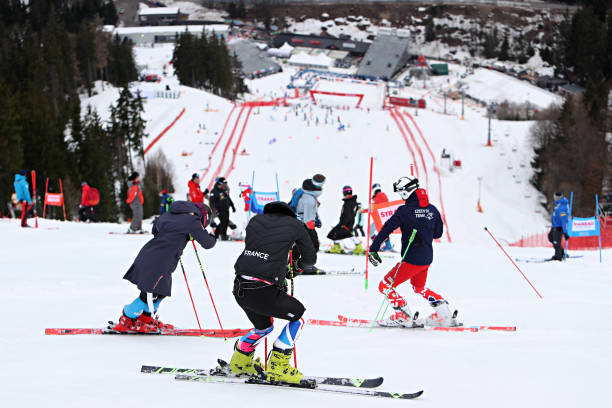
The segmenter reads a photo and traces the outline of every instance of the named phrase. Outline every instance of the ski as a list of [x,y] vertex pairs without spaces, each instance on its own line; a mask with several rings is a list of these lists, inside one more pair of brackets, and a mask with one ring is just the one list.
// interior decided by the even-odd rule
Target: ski
[[319,384],[315,382],[302,380],[300,384],[294,384],[279,382],[272,382],[267,380],[254,377],[235,377],[185,374],[176,374],[175,380],[208,383],[219,383],[244,384],[266,386],[272,386],[301,389],[313,391],[334,392],[334,393],[359,395],[388,398],[401,399],[413,399],[422,395],[423,391],[419,391],[414,393],[398,393],[358,388],[336,388],[332,385]]
[[[187,374],[207,376],[222,376],[235,378],[239,378],[229,374],[229,364],[222,360],[218,360],[221,371],[214,369],[197,369],[151,366],[144,365],[140,368],[142,373],[159,374]],[[303,380],[310,381],[320,384],[342,386],[360,388],[375,388],[383,384],[383,377],[363,379],[354,378],[311,376],[304,376]]]
[[384,325],[381,321],[377,321],[374,325],[371,320],[351,319],[346,318],[346,320],[331,321],[327,320],[312,319],[308,319],[308,324],[323,326],[345,327],[360,328],[393,329],[423,330],[434,331],[457,332],[477,332],[480,330],[476,327],[465,327],[461,326],[455,327],[447,327],[425,326],[409,327]]
[[198,329],[174,329],[170,330],[164,329],[158,332],[151,332],[147,333],[137,332],[123,332],[110,329],[115,324],[109,321],[109,327],[105,328],[45,328],[45,335],[133,335],[156,336],[188,336],[195,337],[199,336],[204,337],[237,337],[242,336],[248,333],[251,329],[227,329],[223,330],[211,329],[205,329],[201,331]]
[[[530,258],[515,258],[515,261],[519,262],[528,263],[544,263],[554,261],[556,261],[550,258],[537,258],[534,257]],[[582,255],[576,255],[572,256],[566,256],[566,258],[581,258],[584,256]]]
[[[425,328],[430,330],[447,331],[474,331],[472,332],[489,330],[496,331],[516,331],[516,326],[497,326],[473,325],[471,326],[445,327],[426,326]],[[338,315],[338,320],[341,322],[348,322],[360,324],[371,324],[371,321],[358,319],[353,319],[346,317],[342,315]],[[451,330],[445,330],[447,329],[453,329]]]
[[306,276],[329,275],[364,275],[365,271],[361,270],[357,271],[353,268],[345,270],[325,270],[317,268],[312,272],[307,272],[300,274]]
[[145,231],[145,232],[140,233],[136,233],[120,232],[112,231],[108,233],[110,234],[117,235],[121,235],[138,236],[142,236],[151,235],[151,233]]
[[[355,254],[348,252],[337,253],[333,253],[328,250],[322,250],[318,253],[322,253],[334,255],[338,255],[359,256],[365,256],[365,253],[361,254]],[[397,253],[395,252],[391,253],[391,251],[386,251],[384,252],[378,252],[379,256],[383,258],[393,258],[395,257],[394,253]]]

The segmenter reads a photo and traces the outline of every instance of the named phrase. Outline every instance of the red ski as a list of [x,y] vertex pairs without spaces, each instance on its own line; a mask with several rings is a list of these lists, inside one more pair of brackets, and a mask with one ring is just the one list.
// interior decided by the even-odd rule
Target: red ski
[[[475,325],[473,326],[447,327],[429,327],[429,329],[434,329],[444,331],[484,331],[488,330],[497,331],[516,331],[516,326],[479,326]],[[349,322],[351,323],[371,325],[372,322],[368,320],[357,319],[353,319],[346,317],[342,315],[338,315],[339,322]],[[455,329],[453,330],[443,330],[445,329]],[[467,329],[477,329],[475,330],[465,330]]]
[[213,329],[205,329],[200,331],[199,329],[183,329],[163,330],[159,332],[146,333],[136,332],[122,332],[107,328],[45,328],[45,335],[133,335],[149,335],[154,336],[158,335],[173,336],[185,336],[220,337],[226,338],[243,336],[251,330],[249,329],[227,329],[223,330]]
[[377,324],[373,325],[371,320],[353,319],[344,318],[344,320],[333,321],[313,319],[308,319],[308,324],[324,326],[346,327],[367,328],[383,328],[390,329],[394,328],[398,329],[423,330],[453,332],[478,332],[478,327],[465,327],[461,326],[457,327],[433,327],[429,326],[423,327],[416,327],[384,326]]

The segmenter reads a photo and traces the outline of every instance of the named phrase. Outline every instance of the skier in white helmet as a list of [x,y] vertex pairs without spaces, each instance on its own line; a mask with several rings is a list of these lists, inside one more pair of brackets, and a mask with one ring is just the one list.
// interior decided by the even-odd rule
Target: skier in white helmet
[[446,300],[440,295],[425,286],[428,271],[433,259],[432,240],[442,236],[443,230],[443,223],[439,212],[435,206],[429,203],[427,192],[423,189],[419,189],[419,183],[416,177],[402,177],[393,184],[395,190],[405,201],[405,205],[400,206],[393,215],[383,226],[370,248],[369,259],[374,266],[379,265],[382,261],[377,252],[385,239],[396,229],[400,227],[402,234],[402,246],[401,253],[404,254],[413,231],[416,230],[416,234],[404,258],[388,272],[379,285],[379,291],[387,296],[395,312],[386,322],[390,325],[413,327],[420,326],[424,323],[415,321],[418,314],[413,315],[408,307],[405,299],[396,292],[395,288],[404,282],[410,279],[414,292],[419,294],[429,301],[435,312],[425,321],[425,325],[436,326],[455,326],[460,324],[455,320],[456,314],[451,313]]

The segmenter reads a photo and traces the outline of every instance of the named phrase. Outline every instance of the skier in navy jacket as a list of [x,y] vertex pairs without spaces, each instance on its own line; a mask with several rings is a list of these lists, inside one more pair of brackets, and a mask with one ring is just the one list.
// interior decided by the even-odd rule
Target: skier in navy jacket
[[551,260],[555,260],[562,261],[564,258],[564,251],[562,243],[562,236],[569,240],[568,229],[568,224],[569,204],[567,198],[560,192],[555,192],[553,197],[554,199],[554,209],[552,217],[552,224],[551,229],[548,235],[548,239],[552,243],[555,250],[555,253]]
[[402,262],[394,266],[387,274],[379,284],[379,291],[387,296],[396,313],[390,318],[389,325],[414,326],[413,316],[408,307],[405,299],[395,291],[396,287],[409,279],[414,291],[428,300],[435,311],[427,320],[427,325],[444,326],[458,325],[449,310],[447,301],[440,295],[425,286],[429,267],[433,259],[432,240],[442,237],[443,229],[443,223],[439,212],[436,207],[429,203],[427,192],[423,189],[419,189],[418,179],[413,177],[401,177],[394,185],[394,191],[399,193],[405,201],[405,205],[400,206],[389,220],[387,220],[373,242],[370,248],[369,260],[375,266],[383,262],[377,252],[384,241],[395,229],[400,228],[402,233],[402,246],[401,253],[404,254],[409,243],[413,230],[417,230],[415,236]]

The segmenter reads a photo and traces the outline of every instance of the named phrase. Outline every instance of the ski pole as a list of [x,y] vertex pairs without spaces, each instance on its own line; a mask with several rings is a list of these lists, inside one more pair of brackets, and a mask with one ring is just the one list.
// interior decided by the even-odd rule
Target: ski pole
[[377,314],[375,318],[372,322],[370,329],[370,333],[372,331],[374,326],[378,320],[382,308],[387,300],[387,306],[383,312],[381,318],[386,313],[388,306],[388,295],[393,288],[392,286],[397,276],[398,272],[405,257],[416,235],[417,231],[416,229],[413,229],[406,248],[399,263],[397,267],[393,278],[390,283],[389,288],[386,293],[383,294],[384,296],[383,300],[378,310]]
[[[290,264],[289,271],[290,269],[291,287],[291,296],[293,296],[294,292],[294,282],[293,263],[292,250],[290,250],[289,255],[290,260]],[[294,350],[293,354],[294,360],[294,365],[297,370],[297,368],[296,347],[294,343]]]
[[203,332],[195,306],[192,296],[188,282],[183,264],[181,258],[179,258],[179,261],[184,277],[188,291],[190,297],[194,312],[198,325],[201,334],[203,334]]
[[195,244],[193,237],[192,238],[190,234],[190,237],[196,256],[198,262],[208,291],[211,301],[222,332],[224,333],[224,339],[227,343],[227,337],[225,336],[225,332],[222,326],[222,324],[215,304],[204,270],[196,247]]
[[543,297],[529,280],[519,267],[517,265],[514,261],[503,248],[491,233],[486,226],[484,228],[491,237],[497,244],[499,247],[504,253],[529,284],[540,298],[543,299]]

